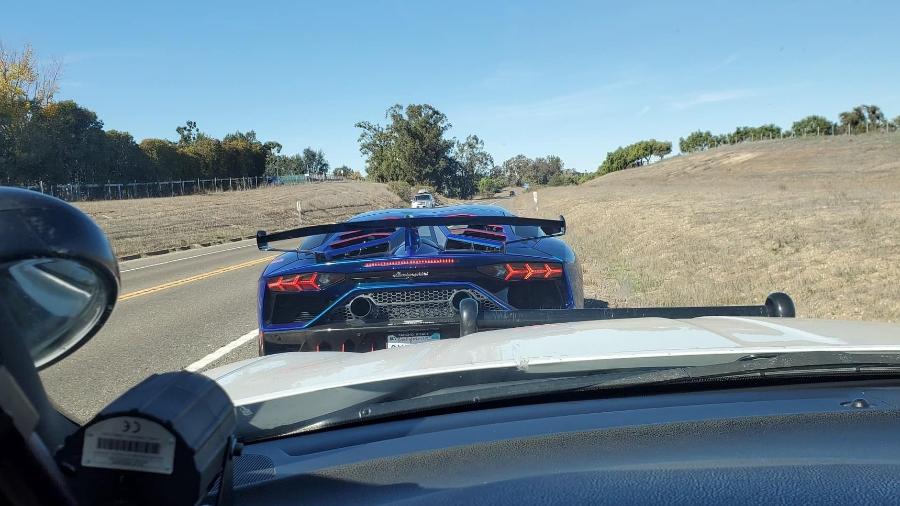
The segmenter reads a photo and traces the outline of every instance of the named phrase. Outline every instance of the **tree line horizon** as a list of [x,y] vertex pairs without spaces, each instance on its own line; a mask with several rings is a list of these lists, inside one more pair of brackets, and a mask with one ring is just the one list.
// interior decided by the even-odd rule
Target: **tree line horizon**
[[[259,140],[254,130],[238,131],[217,139],[201,131],[193,120],[175,128],[178,140],[147,138],[138,142],[127,132],[106,129],[95,113],[71,100],[55,101],[62,65],[54,64],[39,69],[30,45],[19,51],[7,51],[0,44],[0,180],[1,184],[26,186],[36,183],[121,183],[200,179],[298,175],[305,174],[320,176],[330,172],[339,177],[426,186],[452,197],[469,198],[478,193],[489,194],[511,185],[574,185],[601,175],[651,163],[672,153],[672,142],[646,139],[612,150],[595,170],[586,173],[566,168],[561,156],[554,154],[533,158],[518,154],[497,165],[485,149],[483,140],[473,133],[460,140],[448,135],[452,126],[447,117],[431,104],[393,105],[386,110],[384,125],[367,121],[358,122],[360,151],[365,159],[365,175],[344,165],[332,169],[322,150],[308,147],[298,154],[283,154],[280,142]],[[737,127],[732,133],[720,134],[699,130],[679,139],[679,152],[688,153],[709,149],[715,146],[790,135],[834,135],[900,127],[900,116],[889,122],[878,105],[861,105],[841,113],[835,123],[820,115],[811,115],[794,122],[789,130],[770,123],[757,127]]]

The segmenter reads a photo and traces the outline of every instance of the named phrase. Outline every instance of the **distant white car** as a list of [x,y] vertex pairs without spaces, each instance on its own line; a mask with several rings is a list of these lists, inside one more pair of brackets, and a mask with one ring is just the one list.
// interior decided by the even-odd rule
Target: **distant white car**
[[435,202],[433,196],[429,193],[420,192],[416,194],[413,198],[411,202],[411,208],[435,208]]

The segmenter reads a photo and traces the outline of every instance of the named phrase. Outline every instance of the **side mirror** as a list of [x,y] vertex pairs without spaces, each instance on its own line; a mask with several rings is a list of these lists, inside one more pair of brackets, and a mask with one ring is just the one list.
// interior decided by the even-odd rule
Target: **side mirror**
[[60,360],[77,349],[91,338],[107,320],[115,304],[119,287],[118,265],[112,248],[102,230],[83,212],[61,200],[28,190],[0,187],[0,326],[2,339],[19,339],[30,353],[36,368],[44,368]]

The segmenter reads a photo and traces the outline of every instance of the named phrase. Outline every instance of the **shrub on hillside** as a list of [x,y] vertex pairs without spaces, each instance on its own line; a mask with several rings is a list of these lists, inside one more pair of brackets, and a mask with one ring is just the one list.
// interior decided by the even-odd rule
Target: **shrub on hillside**
[[550,186],[557,186],[576,185],[582,183],[582,175],[580,174],[569,172],[565,172],[563,173],[555,174],[549,179],[548,184]]
[[411,185],[405,181],[391,181],[387,183],[387,185],[389,190],[396,194],[405,201],[410,201],[412,197],[413,190]]
[[505,179],[494,177],[482,177],[478,182],[478,192],[483,195],[491,196],[503,189],[505,185]]

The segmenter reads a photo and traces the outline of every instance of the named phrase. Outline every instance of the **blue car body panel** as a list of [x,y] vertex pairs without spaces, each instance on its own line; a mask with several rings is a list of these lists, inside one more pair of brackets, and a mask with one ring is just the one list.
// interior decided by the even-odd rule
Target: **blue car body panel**
[[[384,220],[386,229],[343,232],[310,237],[289,246],[304,250],[283,252],[265,268],[259,282],[258,313],[260,328],[260,352],[343,350],[368,351],[385,347],[385,338],[400,332],[432,332],[443,337],[453,337],[459,325],[454,304],[462,297],[475,297],[482,309],[497,310],[541,308],[569,309],[584,306],[581,268],[572,249],[558,237],[543,237],[537,228],[506,225],[471,226],[461,225],[411,228],[391,227],[391,219],[442,216],[514,216],[503,208],[489,205],[462,205],[427,209],[391,209],[367,212],[351,218],[348,222]],[[332,285],[317,287],[314,291],[285,293],[269,287],[270,281],[315,273],[318,279],[340,279]],[[522,268],[537,271],[533,279],[500,279],[503,273]],[[357,305],[371,310],[364,319],[349,306],[358,298],[365,299]]]

